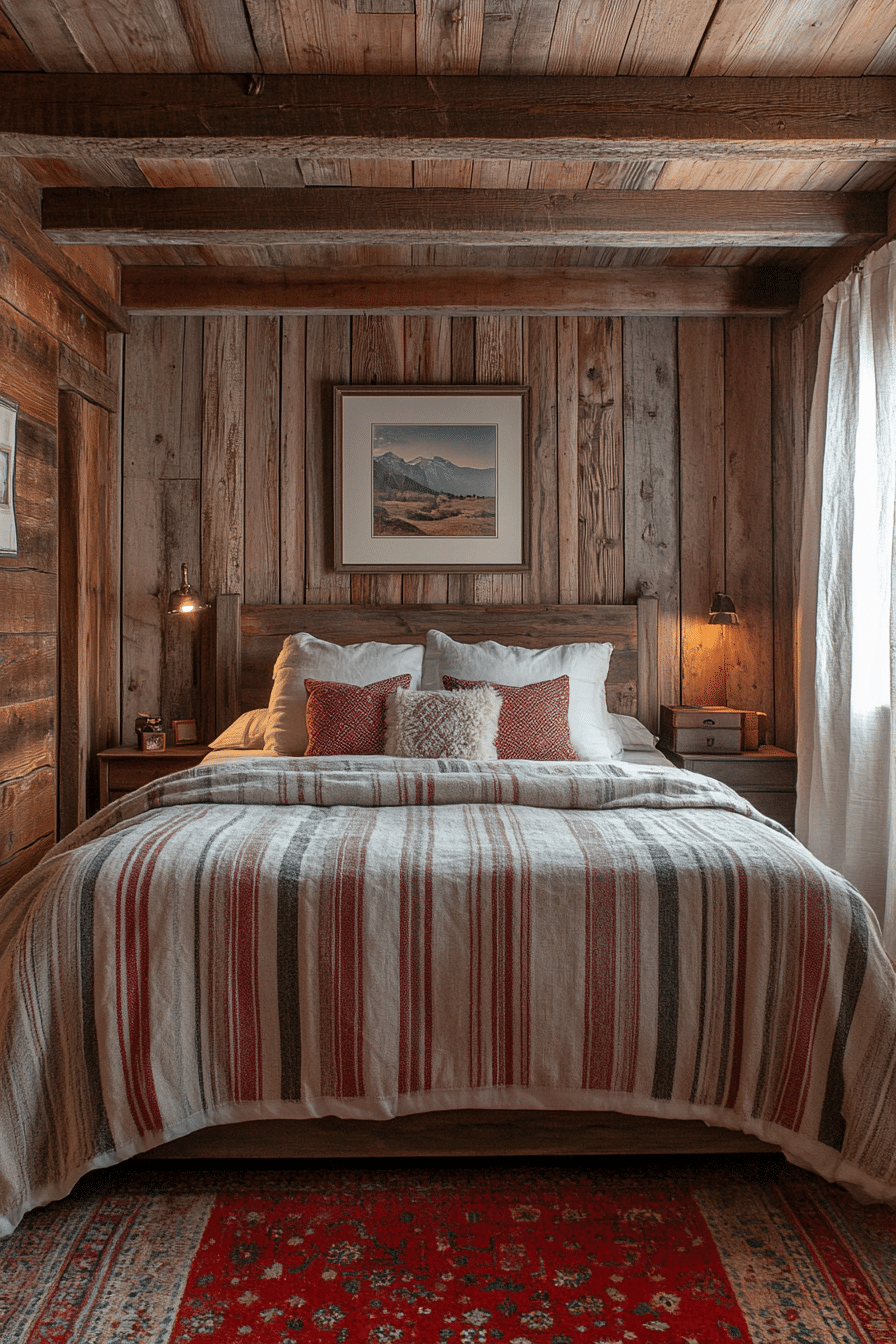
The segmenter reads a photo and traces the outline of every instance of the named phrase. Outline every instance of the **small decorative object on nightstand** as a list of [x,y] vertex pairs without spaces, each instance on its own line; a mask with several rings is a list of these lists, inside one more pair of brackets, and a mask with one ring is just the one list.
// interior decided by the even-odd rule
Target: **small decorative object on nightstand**
[[681,752],[718,753],[732,753],[741,750],[741,711],[721,706],[684,705],[678,706],[661,705],[660,718],[660,748]]
[[729,754],[674,751],[663,745],[662,750],[671,763],[682,769],[697,773],[727,784],[765,815],[779,822],[792,831],[795,823],[796,756],[791,752],[772,746],[762,746],[756,751]]
[[100,807],[142,786],[163,777],[199,764],[209,750],[204,744],[192,743],[148,752],[136,746],[121,746],[109,748],[98,753],[100,777]]

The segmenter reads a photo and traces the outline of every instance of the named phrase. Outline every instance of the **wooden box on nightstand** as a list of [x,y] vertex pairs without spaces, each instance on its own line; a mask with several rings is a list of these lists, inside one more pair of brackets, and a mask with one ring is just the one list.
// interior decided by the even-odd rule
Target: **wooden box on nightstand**
[[146,752],[135,746],[122,746],[109,748],[98,753],[100,780],[100,803],[101,807],[142,786],[165,776],[198,765],[209,750],[206,745],[195,743],[170,747],[158,752]]
[[773,746],[763,746],[757,751],[734,754],[705,754],[676,752],[666,748],[661,748],[670,762],[682,769],[701,774],[728,785],[765,815],[779,822],[793,832],[795,820],[797,758],[793,753]]

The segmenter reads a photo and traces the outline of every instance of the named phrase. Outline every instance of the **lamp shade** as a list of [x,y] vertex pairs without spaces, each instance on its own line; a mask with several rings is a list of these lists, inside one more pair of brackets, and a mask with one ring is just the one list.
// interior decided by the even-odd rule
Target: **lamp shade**
[[713,599],[708,620],[708,624],[719,625],[740,625],[734,602],[727,595],[717,591]]
[[167,614],[189,614],[207,609],[209,605],[189,584],[186,564],[181,564],[182,580],[180,588],[173,591],[170,596],[167,610]]

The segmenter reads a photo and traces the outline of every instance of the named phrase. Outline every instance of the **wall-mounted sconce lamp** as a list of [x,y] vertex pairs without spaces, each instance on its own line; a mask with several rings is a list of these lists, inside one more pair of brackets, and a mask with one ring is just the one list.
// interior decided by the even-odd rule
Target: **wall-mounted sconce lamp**
[[181,564],[182,580],[180,588],[173,591],[170,596],[167,610],[167,614],[188,614],[208,609],[209,605],[189,584],[186,564]]
[[708,624],[719,625],[740,625],[735,605],[727,594],[717,592],[713,599],[708,620]]

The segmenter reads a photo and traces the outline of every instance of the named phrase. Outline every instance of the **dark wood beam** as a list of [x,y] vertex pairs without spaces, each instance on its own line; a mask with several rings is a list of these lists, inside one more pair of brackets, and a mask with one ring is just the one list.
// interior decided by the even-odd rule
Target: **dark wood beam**
[[747,157],[839,160],[888,160],[896,156],[896,78],[470,77],[267,75],[262,82],[235,75],[54,74],[0,73],[0,155],[42,157],[81,155],[177,157],[418,158],[627,159]]
[[852,269],[859,266],[869,252],[896,238],[896,186],[888,193],[888,214],[886,231],[869,245],[856,245],[834,248],[824,251],[802,272],[799,300],[791,316],[791,321],[794,326],[823,303],[824,296],[835,285],[847,277]]
[[709,246],[824,247],[871,240],[886,230],[886,194],[854,193],[688,191],[558,191],[359,188],[277,189],[210,188],[86,190],[46,189],[43,198],[43,228],[57,244],[99,243],[116,246],[167,244],[339,245],[441,243],[456,245],[678,247]]
[[125,267],[122,271],[122,304],[132,313],[152,314],[277,313],[359,313],[468,316],[486,313],[580,316],[633,315],[784,315],[792,310],[799,294],[799,276],[791,271],[754,268],[676,267],[579,269],[514,269],[495,272],[482,268],[428,268],[424,269],[347,267],[342,270],[211,267]]

